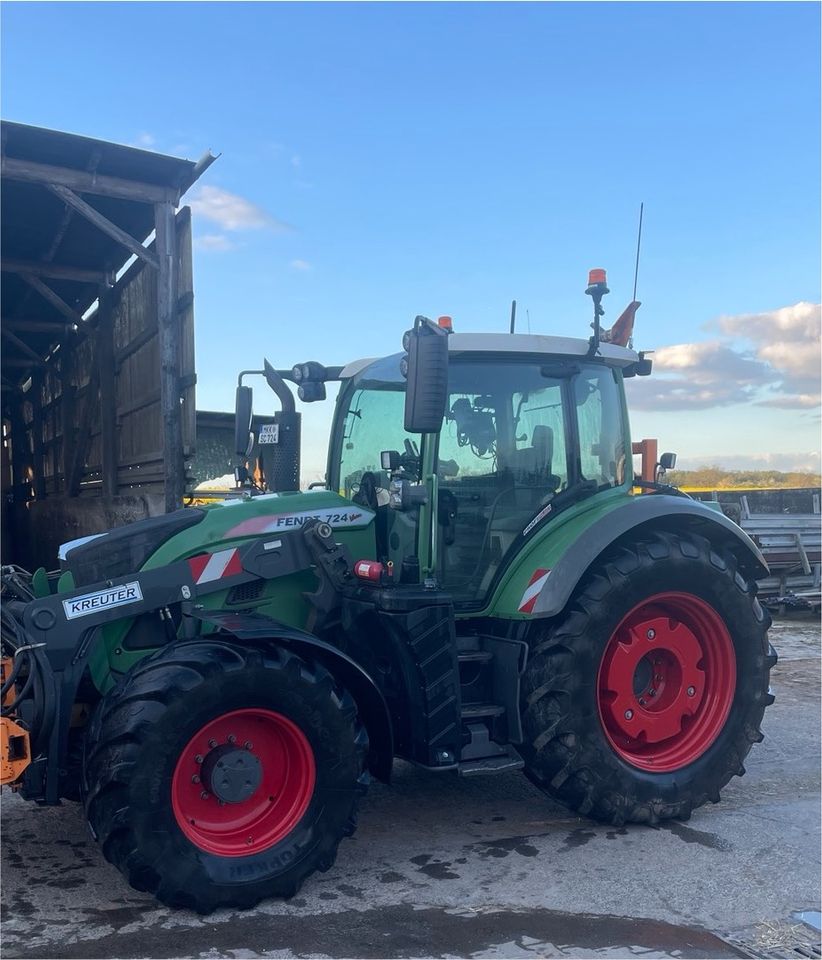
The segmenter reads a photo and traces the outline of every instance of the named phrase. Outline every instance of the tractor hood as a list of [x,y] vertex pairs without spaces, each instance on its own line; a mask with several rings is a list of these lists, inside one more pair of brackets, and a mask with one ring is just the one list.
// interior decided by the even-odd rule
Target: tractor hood
[[105,533],[62,544],[59,556],[62,570],[71,572],[76,587],[127,576],[144,568],[155,568],[197,553],[214,551],[254,537],[297,530],[310,519],[324,520],[335,530],[362,530],[372,523],[375,514],[329,490],[310,491],[231,498],[205,507],[182,509],[166,515],[138,521]]

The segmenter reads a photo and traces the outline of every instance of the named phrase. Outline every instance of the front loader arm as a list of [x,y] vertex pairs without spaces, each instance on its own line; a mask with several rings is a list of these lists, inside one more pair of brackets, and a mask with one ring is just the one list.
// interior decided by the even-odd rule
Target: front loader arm
[[32,714],[49,717],[49,723],[29,731],[32,740],[45,745],[41,755],[23,771],[23,795],[49,804],[60,801],[59,771],[65,767],[71,716],[81,678],[103,628],[125,618],[130,621],[146,613],[163,612],[172,623],[172,609],[180,613],[179,631],[168,639],[187,638],[218,629],[220,624],[208,620],[208,598],[243,584],[312,570],[319,582],[317,589],[305,597],[315,607],[314,626],[331,615],[343,581],[351,575],[352,560],[346,546],[336,543],[330,525],[313,520],[292,532],[259,537],[213,552],[202,552],[172,563],[19,605],[17,624],[22,646],[36,650],[45,665],[50,692],[47,712],[40,703]]

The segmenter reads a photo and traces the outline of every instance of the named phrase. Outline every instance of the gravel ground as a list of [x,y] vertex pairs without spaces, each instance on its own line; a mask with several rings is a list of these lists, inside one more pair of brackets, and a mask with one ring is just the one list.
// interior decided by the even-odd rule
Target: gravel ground
[[746,763],[748,774],[726,787],[721,804],[700,809],[687,824],[616,829],[578,818],[542,797],[521,774],[465,780],[400,764],[392,788],[375,784],[363,805],[357,835],[343,843],[334,869],[310,879],[297,897],[287,903],[272,901],[244,914],[223,911],[205,918],[168,910],[130,888],[101,857],[86,831],[77,805],[41,809],[6,793],[3,803],[3,957],[59,958],[460,957],[722,957],[787,954],[806,929],[790,922],[793,910],[820,910],[820,630],[816,622],[786,621],[776,625],[771,639],[782,657],[772,676],[776,702],[766,714],[764,743],[755,748]]

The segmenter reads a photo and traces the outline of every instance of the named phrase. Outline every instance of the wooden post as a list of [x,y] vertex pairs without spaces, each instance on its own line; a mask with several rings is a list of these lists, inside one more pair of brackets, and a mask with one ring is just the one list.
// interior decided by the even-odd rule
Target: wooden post
[[157,308],[160,367],[162,438],[165,468],[165,508],[168,513],[181,507],[184,490],[184,467],[182,441],[179,377],[179,349],[176,306],[177,294],[175,254],[175,216],[173,204],[167,202],[155,204],[156,253],[159,261],[157,276]]
[[[52,448],[54,485],[55,495],[60,490],[59,479],[61,472],[63,480],[62,491],[68,492],[70,466],[75,442],[74,422],[76,406],[76,389],[73,382],[75,362],[74,349],[78,338],[68,335],[62,342],[60,357],[61,389],[59,409],[60,413],[60,426],[61,444],[53,443]],[[57,437],[57,426],[56,407],[51,408],[53,437]]]
[[71,459],[71,464],[67,469],[68,477],[67,484],[68,496],[75,497],[79,495],[83,476],[86,469],[95,411],[97,407],[100,379],[99,353],[95,342],[95,351],[83,407],[82,414]]
[[97,344],[98,352],[97,356],[100,372],[102,481],[103,496],[110,499],[118,495],[118,452],[116,376],[114,352],[114,327],[113,294],[108,288],[102,288],[100,292],[98,311]]
[[45,463],[43,453],[43,429],[42,400],[43,378],[42,373],[38,373],[33,376],[31,389],[32,403],[32,421],[31,425],[33,458],[33,465],[35,497],[39,499],[44,499],[46,494],[45,479]]
[[13,498],[15,502],[25,502],[28,498],[24,492],[26,488],[27,480],[26,476],[28,463],[30,458],[27,433],[25,425],[24,402],[22,399],[13,406],[11,421],[12,463]]

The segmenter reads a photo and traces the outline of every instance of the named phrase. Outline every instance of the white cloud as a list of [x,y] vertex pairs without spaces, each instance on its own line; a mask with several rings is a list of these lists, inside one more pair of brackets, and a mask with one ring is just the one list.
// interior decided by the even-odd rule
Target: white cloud
[[[793,305],[762,313],[720,317],[716,324],[723,333],[752,342],[758,358],[766,362],[774,369],[781,381],[775,390],[781,396],[765,400],[769,405],[806,407],[811,405],[805,398],[820,393],[820,372],[822,361],[822,305],[806,302],[799,302]],[[785,402],[785,397],[794,397],[794,404]],[[780,403],[772,403],[770,399],[778,399]]]
[[300,259],[294,259],[290,261],[289,266],[294,270],[302,272],[306,272],[312,270],[312,265],[307,261]]
[[224,251],[232,249],[236,246],[232,240],[223,234],[208,234],[195,238],[194,245],[199,249],[210,251]]
[[734,379],[738,383],[748,384],[765,382],[774,378],[767,364],[754,359],[748,354],[737,352],[721,341],[715,340],[696,343],[675,345],[659,348],[654,355],[654,362],[656,369],[678,373],[686,373],[691,381],[702,384],[713,384],[718,377]]
[[291,229],[287,224],[277,220],[261,208],[245,198],[212,185],[204,185],[198,189],[188,202],[196,216],[218,224],[221,228],[230,231],[266,228],[283,231]]
[[133,143],[134,146],[144,149],[148,149],[154,146],[157,142],[155,136],[148,132],[144,131],[137,135]]
[[[780,408],[810,410],[819,406],[820,384],[820,304],[800,303],[764,313],[720,317],[708,327],[720,330],[724,337],[701,342],[660,347],[654,354],[654,376],[629,381],[632,406],[647,410],[707,409],[741,403],[752,403]],[[749,341],[750,348],[734,345],[739,339]]]
[[792,394],[780,396],[774,396],[759,402],[761,405],[766,406],[787,408],[814,409],[818,409],[822,403],[822,394]]

